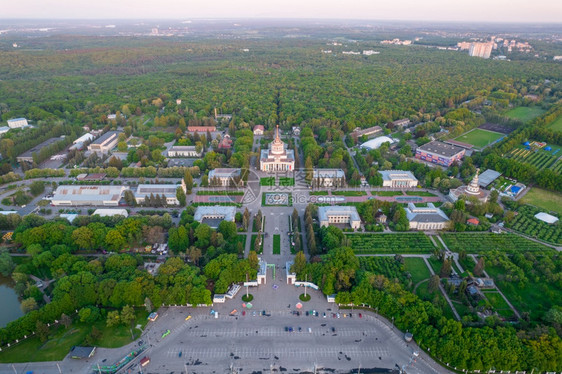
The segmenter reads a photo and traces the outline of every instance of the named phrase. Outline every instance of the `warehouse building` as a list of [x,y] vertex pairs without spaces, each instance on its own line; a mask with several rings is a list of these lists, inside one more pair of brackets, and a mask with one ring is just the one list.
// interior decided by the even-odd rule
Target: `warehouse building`
[[321,228],[322,227],[326,227],[330,225],[344,225],[348,224],[352,229],[359,229],[361,224],[360,216],[357,211],[355,206],[323,206],[318,208],[318,215]]
[[185,183],[182,178],[182,184],[139,184],[134,194],[137,204],[143,204],[147,197],[153,196],[157,196],[164,197],[167,205],[180,205],[176,195],[177,193],[177,188],[181,187],[185,193],[186,191],[186,187]]
[[88,150],[100,154],[106,154],[110,152],[117,144],[119,140],[118,139],[120,132],[118,131],[108,131],[90,144],[88,147]]
[[126,218],[128,217],[128,213],[126,209],[96,209],[93,214],[94,215],[98,215],[101,217],[105,217],[122,216]]
[[79,185],[64,185],[57,188],[51,201],[52,206],[118,206],[124,192],[127,188],[123,186],[101,186],[95,185],[91,186]]
[[433,141],[417,148],[416,151],[415,157],[422,160],[447,167],[456,161],[460,161],[465,155],[465,149],[454,145],[448,144],[438,141]]

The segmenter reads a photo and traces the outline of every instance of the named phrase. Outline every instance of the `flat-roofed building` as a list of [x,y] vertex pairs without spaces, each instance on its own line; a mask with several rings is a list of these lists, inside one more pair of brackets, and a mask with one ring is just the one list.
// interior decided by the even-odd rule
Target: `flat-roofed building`
[[392,122],[393,125],[401,128],[410,125],[411,122],[410,119],[406,118],[402,119],[400,119]]
[[95,138],[94,134],[86,133],[75,140],[74,139],[73,144],[89,142],[87,141],[93,141]]
[[323,187],[344,187],[346,184],[345,172],[341,169],[315,169],[313,172],[312,186],[316,188]]
[[465,155],[465,149],[454,145],[448,144],[438,141],[433,141],[417,148],[416,151],[415,157],[419,159],[447,167],[456,161],[460,161]]
[[212,228],[217,228],[223,220],[234,222],[235,220],[236,208],[232,206],[198,206],[195,212],[194,220],[198,222],[207,224]]
[[375,126],[363,129],[362,129],[358,127],[354,129],[354,130],[351,134],[352,138],[357,141],[357,139],[362,138],[360,137],[365,136],[368,138],[372,137],[381,133],[382,133],[382,128],[379,126]]
[[231,168],[217,168],[209,171],[208,177],[209,185],[213,187],[224,186],[222,187],[238,186],[241,180],[241,169]]
[[216,126],[188,126],[187,131],[190,132],[195,132],[206,133],[207,131],[211,132],[215,132],[216,130]]
[[95,140],[88,146],[88,150],[102,155],[108,153],[117,145],[118,141],[118,137],[120,133],[119,131],[108,131]]
[[33,154],[38,153],[43,148],[55,143],[63,140],[63,138],[59,137],[54,137],[56,138],[51,138],[39,144],[23,153],[16,157],[17,162],[23,162],[23,161],[31,163],[34,161],[33,156]]
[[176,196],[178,187],[182,188],[185,193],[186,191],[186,187],[185,183],[182,178],[182,184],[139,184],[134,194],[137,204],[144,204],[147,197],[149,198],[158,196],[165,199],[167,205],[179,205],[179,201]]
[[11,119],[7,120],[8,126],[9,128],[13,129],[17,128],[21,128],[29,126],[28,123],[27,119],[23,118],[13,118],[15,119]]
[[118,206],[124,192],[127,188],[123,186],[75,185],[64,185],[57,188],[51,201],[51,204],[55,206]]
[[428,203],[426,207],[416,207],[413,203],[409,203],[407,208],[405,208],[410,225],[410,229],[420,230],[444,230],[449,222],[449,219],[445,213],[440,209],[435,207],[432,203]]
[[96,209],[93,214],[94,215],[98,215],[101,217],[108,217],[119,216],[128,217],[128,213],[126,209]]
[[342,225],[349,224],[351,228],[356,229],[360,228],[361,222],[360,217],[357,211],[355,206],[323,206],[318,208],[318,215],[321,228],[322,227],[326,227],[330,225]]
[[167,152],[167,156],[170,157],[175,157],[196,158],[200,158],[202,155],[202,151],[197,152],[196,147],[197,146],[172,146]]
[[418,181],[415,177],[410,171],[394,170],[387,170],[378,172],[382,175],[383,181],[383,187],[400,188],[413,188],[418,185]]

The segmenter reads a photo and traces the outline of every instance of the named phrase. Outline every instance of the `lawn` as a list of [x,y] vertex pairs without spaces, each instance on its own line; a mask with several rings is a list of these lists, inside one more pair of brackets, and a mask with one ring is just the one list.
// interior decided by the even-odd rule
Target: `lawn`
[[406,195],[411,196],[416,196],[429,197],[433,197],[438,196],[430,192],[424,191],[406,191]]
[[274,236],[273,234],[273,254],[276,255],[280,255],[281,253],[281,238],[279,234],[275,234]]
[[313,191],[308,194],[311,196],[325,196],[329,195],[328,191]]
[[341,196],[365,196],[367,192],[363,191],[334,191],[333,190],[332,195]]
[[[0,362],[5,363],[52,361],[58,361],[63,359],[69,352],[72,347],[77,345],[81,345],[86,337],[92,329],[92,324],[75,322],[67,330],[61,325],[52,328],[49,336],[49,340],[43,343],[36,337],[29,338],[18,344],[3,350],[0,354]],[[131,342],[131,334],[128,326],[121,325],[117,327],[109,328],[106,325],[106,320],[103,318],[93,324],[102,334],[101,338],[94,345],[106,348],[115,348],[123,346]],[[136,311],[137,320],[135,324],[140,324],[143,329],[147,322],[147,313],[143,308]],[[140,336],[141,331],[137,329],[133,329],[135,339]]]
[[260,186],[275,186],[275,177],[266,177],[264,178],[260,178]]
[[378,191],[374,190],[370,192],[372,195],[381,196],[401,196],[404,194],[400,191]]
[[436,257],[432,256],[431,255],[428,259],[428,261],[434,272],[434,273],[439,275],[443,264],[443,262],[438,260]]
[[346,237],[350,239],[352,248],[356,254],[378,254],[415,253],[431,253],[435,248],[428,237],[424,233],[400,234],[348,234]]
[[457,137],[458,138],[453,139],[460,142],[471,144],[477,148],[482,148],[490,144],[506,135],[500,133],[482,129],[477,128],[470,131]]
[[[251,237],[251,250],[254,250],[254,244],[258,236],[257,234],[253,234]],[[258,250],[257,254],[262,254],[263,252],[263,243],[264,245],[263,234],[262,236],[262,242],[259,251]]]
[[486,265],[486,270],[491,277],[493,277],[496,284],[508,299],[520,313],[529,312],[531,316],[531,320],[536,320],[542,318],[544,314],[556,303],[556,300],[562,300],[562,292],[554,285],[541,280],[535,282],[530,278],[523,288],[519,287],[519,282],[510,282],[506,280],[500,280],[504,275],[505,271],[501,267],[490,266]]
[[221,190],[217,191],[211,190],[200,190],[195,194],[200,196],[202,195],[207,196],[220,195],[224,195],[239,196],[244,195],[244,191],[231,191]]
[[496,291],[483,291],[483,293],[486,297],[490,303],[496,310],[505,309],[510,309],[509,305],[507,303],[500,293]]
[[296,185],[295,184],[295,182],[294,178],[284,177],[280,177],[279,180],[279,186],[287,187]]
[[[293,205],[293,201],[292,194],[291,192],[278,192],[281,194],[286,194],[288,195],[287,204],[267,204],[266,199],[266,193],[262,193],[262,206],[270,206],[274,207],[291,206]],[[270,194],[275,194],[275,192],[267,192]]]
[[562,132],[562,116],[559,116],[556,120],[549,124],[547,127],[555,131],[557,131]]
[[430,272],[423,259],[416,257],[404,257],[404,266],[406,271],[410,273],[412,282],[414,285],[421,281],[426,279],[430,277]]
[[521,120],[525,123],[529,122],[544,113],[545,113],[545,110],[539,107],[517,107],[503,113],[508,117]]
[[545,190],[539,188],[533,187],[521,200],[522,203],[532,205],[544,209],[548,212],[549,211],[554,211],[562,215],[562,194]]

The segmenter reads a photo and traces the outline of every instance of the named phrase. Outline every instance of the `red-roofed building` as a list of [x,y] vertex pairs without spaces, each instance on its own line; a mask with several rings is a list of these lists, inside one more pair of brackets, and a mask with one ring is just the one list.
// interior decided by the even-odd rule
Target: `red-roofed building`
[[232,141],[229,135],[227,134],[226,134],[219,144],[218,147],[220,149],[230,149],[232,146]]
[[467,220],[467,224],[477,226],[479,225],[479,220],[476,218],[471,218]]

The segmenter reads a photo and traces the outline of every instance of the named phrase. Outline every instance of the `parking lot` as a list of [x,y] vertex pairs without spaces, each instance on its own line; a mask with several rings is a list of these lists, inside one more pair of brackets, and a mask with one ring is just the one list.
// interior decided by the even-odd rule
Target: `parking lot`
[[[249,311],[243,316],[239,310],[234,317],[222,312],[217,319],[200,309],[190,314],[192,318],[185,322],[186,308],[170,308],[154,324],[151,335],[146,335],[146,342],[153,346],[145,354],[151,361],[143,373],[212,373],[227,372],[233,369],[239,371],[286,371],[291,373],[322,371],[347,372],[359,368],[382,368],[391,369],[406,368],[408,373],[441,373],[446,371],[415,356],[417,349],[413,344],[406,343],[401,336],[392,331],[385,323],[372,314],[363,312],[361,319],[358,312],[353,312],[353,319],[346,310],[346,319],[340,311],[340,318],[333,318],[330,305],[326,303],[325,308],[319,311],[318,316],[306,316],[304,311],[298,316],[294,314],[295,308],[278,311],[266,311],[266,316],[259,312]],[[172,332],[163,339],[160,334],[169,328]]]
[[[301,310],[297,310],[298,296],[303,290],[286,284],[283,268],[279,266],[275,280],[268,274],[267,284],[250,290],[254,297],[252,308],[245,306],[241,299],[245,289],[226,303],[202,308],[188,308],[183,306],[160,308],[158,320],[148,324],[140,340],[123,347],[114,349],[98,348],[92,358],[84,360],[74,360],[67,357],[60,362],[15,364],[15,365],[0,364],[0,373],[20,374],[31,370],[36,374],[93,373],[93,367],[113,364],[139,346],[145,345],[147,349],[117,373],[141,373],[139,362],[143,357],[150,357],[150,363],[141,370],[145,374],[222,373],[285,372],[349,373],[360,368],[363,373],[375,368],[403,370],[413,374],[449,373],[419,351],[415,343],[406,343],[401,332],[373,313],[362,311],[339,310],[336,304],[328,303],[320,291],[310,290],[311,300],[304,303]],[[212,309],[218,313],[218,319],[210,313]],[[170,333],[162,337],[169,329]],[[234,315],[229,314],[235,309]]]

